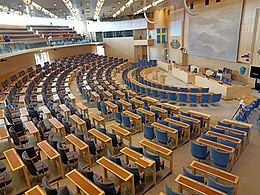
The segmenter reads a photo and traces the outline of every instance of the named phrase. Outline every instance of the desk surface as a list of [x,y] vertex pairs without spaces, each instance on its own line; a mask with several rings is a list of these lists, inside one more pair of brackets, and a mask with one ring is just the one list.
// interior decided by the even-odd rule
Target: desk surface
[[27,191],[26,190],[25,195],[45,195],[44,191],[42,189],[39,185],[37,185],[35,186]]
[[44,152],[49,159],[53,159],[61,155],[49,144],[46,140],[44,141],[43,141],[39,143],[37,143],[38,147]]
[[5,125],[1,125],[3,126],[0,126],[0,139],[4,139],[10,137],[10,136],[7,129]]
[[32,121],[29,121],[25,123],[25,126],[28,131],[32,134],[39,132],[39,131]]
[[103,121],[104,119],[104,118],[100,116],[93,112],[90,112],[89,115],[90,116],[96,120],[99,121]]
[[76,115],[75,114],[70,116],[69,116],[73,121],[80,125],[85,124],[85,121]]
[[139,142],[139,143],[144,146],[149,147],[149,148],[154,150],[160,153],[168,156],[172,154],[173,152],[173,151],[169,149],[154,143],[145,139],[144,139]]
[[24,167],[25,166],[23,162],[19,156],[16,152],[14,148],[7,150],[3,152],[5,157],[6,157],[8,163],[12,171],[15,171],[20,169]]
[[80,102],[75,104],[79,107],[79,108],[83,110],[87,110],[89,108]]
[[99,165],[100,165],[105,168],[112,173],[124,181],[127,181],[133,177],[133,174],[128,171],[122,167],[111,161],[105,157],[103,157],[96,161]]
[[65,112],[69,112],[71,110],[64,104],[60,104],[59,106],[62,111]]
[[171,123],[178,125],[184,128],[188,128],[191,126],[188,124],[184,123],[180,121],[175,120],[170,118],[166,118],[165,121]]
[[251,129],[253,125],[251,124],[246,123],[242,122],[240,122],[233,120],[227,119],[223,119],[222,122],[224,123],[228,123],[234,125],[236,125],[244,127],[249,127]]
[[127,115],[132,118],[137,119],[141,119],[141,116],[138,115],[131,112],[127,110],[126,110],[122,112],[124,113],[123,114]]
[[137,108],[136,110],[145,114],[149,116],[154,116],[155,114],[155,113],[147,110],[140,107],[141,108]]
[[113,124],[111,124],[107,127],[125,136],[127,136],[131,134],[132,133],[127,130],[122,128],[117,125]]
[[213,147],[214,147],[223,151],[233,153],[235,152],[235,149],[231,147],[215,142],[205,139],[204,139],[200,137],[200,139],[199,137],[196,141],[199,143]]
[[80,150],[83,150],[89,147],[87,144],[78,138],[73,134],[68,134],[70,135],[65,136],[65,138]]
[[209,135],[221,138],[229,141],[241,144],[242,140],[241,142],[241,139],[230,136],[224,134],[218,133],[211,131],[209,131],[205,134]]
[[190,167],[194,168],[203,172],[209,173],[210,175],[214,175],[221,178],[229,181],[233,183],[238,184],[239,180],[239,176],[234,175],[230,173],[205,164],[197,161],[193,160],[190,165]]
[[95,129],[92,129],[87,132],[93,135],[97,138],[104,142],[108,142],[112,140],[110,137]]
[[177,134],[178,132],[179,131],[175,129],[165,125],[155,122],[150,125],[153,126],[155,128],[165,131],[170,133]]
[[148,96],[142,98],[143,100],[147,100],[148,102],[155,103],[159,101],[159,100],[156,99]]
[[103,195],[104,193],[103,191],[89,180],[75,169],[66,174],[66,177],[86,194],[89,195]]
[[189,188],[189,189],[193,190],[202,194],[213,195],[222,195],[226,194],[226,193],[219,191],[206,185],[196,181],[187,177],[182,175],[183,174],[179,174],[175,180],[177,183]]
[[173,105],[169,103],[162,103],[162,106],[168,108],[172,109],[173,110],[179,110],[181,107],[174,105]]
[[156,110],[161,113],[165,113],[169,112],[165,109],[152,105],[149,107],[154,110]]
[[187,114],[188,113],[196,116],[200,116],[206,119],[210,119],[211,117],[211,115],[204,113],[192,110],[188,110]]
[[41,111],[45,114],[47,114],[51,113],[49,109],[45,106],[42,106],[38,109],[43,110]]
[[60,121],[55,118],[50,118],[52,119],[48,119],[51,124],[56,128],[59,129],[64,127],[65,126],[61,123],[60,122]]

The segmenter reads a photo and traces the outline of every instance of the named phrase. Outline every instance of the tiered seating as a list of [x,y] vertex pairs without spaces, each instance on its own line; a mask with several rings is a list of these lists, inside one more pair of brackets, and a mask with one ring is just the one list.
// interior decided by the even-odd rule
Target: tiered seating
[[19,41],[27,41],[44,40],[44,39],[40,37],[40,36],[36,34],[35,35],[33,31],[26,30],[28,29],[24,26],[15,26],[4,25],[0,26],[0,35],[4,36],[8,36],[10,40],[14,42]]

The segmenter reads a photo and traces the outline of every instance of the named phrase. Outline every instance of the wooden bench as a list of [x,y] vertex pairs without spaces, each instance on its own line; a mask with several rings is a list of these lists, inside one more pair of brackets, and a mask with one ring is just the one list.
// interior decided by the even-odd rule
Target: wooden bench
[[92,121],[95,126],[97,122],[97,126],[103,125],[104,129],[105,127],[105,122],[104,118],[100,116],[93,112],[90,112],[89,115],[91,119],[92,117]]

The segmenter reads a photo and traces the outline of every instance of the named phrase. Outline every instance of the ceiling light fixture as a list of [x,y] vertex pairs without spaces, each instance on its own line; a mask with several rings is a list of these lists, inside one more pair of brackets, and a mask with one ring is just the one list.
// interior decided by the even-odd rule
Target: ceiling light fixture
[[134,15],[140,14],[141,12],[145,12],[146,11],[152,7],[154,7],[158,5],[160,3],[164,1],[165,0],[156,0],[158,1],[154,1],[154,2],[150,4],[145,7],[144,7],[141,9],[135,12]]
[[28,15],[25,13],[20,12],[22,11],[18,11],[14,9],[10,8],[9,7],[4,5],[0,5],[0,10],[4,10],[2,11],[13,13],[19,15]]
[[[47,15],[48,15],[53,18],[57,19],[59,17],[49,11],[38,4],[34,2],[31,0],[22,0],[25,4],[30,5],[36,9],[40,11],[41,11]],[[39,15],[41,15],[40,13]]]
[[80,20],[80,18],[78,14],[71,1],[69,0],[63,0],[64,3],[67,7],[74,17],[75,19]]
[[98,0],[96,7],[95,13],[93,19],[96,20],[97,20],[98,17],[102,8],[105,1],[106,0]]
[[114,15],[113,13],[113,17],[117,17],[119,15],[123,12],[125,11],[125,9],[130,7],[134,2],[134,0],[128,0],[130,1],[126,2],[126,4],[119,9]]

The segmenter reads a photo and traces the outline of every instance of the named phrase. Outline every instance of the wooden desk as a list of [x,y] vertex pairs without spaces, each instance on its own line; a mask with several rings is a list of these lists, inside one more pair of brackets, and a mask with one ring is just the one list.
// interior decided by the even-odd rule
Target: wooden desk
[[6,118],[4,113],[4,109],[1,109],[0,112],[0,119],[4,120],[5,124],[7,124]]
[[119,125],[111,124],[109,126],[108,124],[108,129],[111,129],[113,133],[116,133],[117,134],[121,137],[127,139],[132,145],[132,141],[131,132],[118,126]]
[[71,110],[64,104],[60,104],[62,105],[59,105],[60,110],[62,111],[67,119],[69,119],[69,115],[71,114]]
[[137,111],[145,114],[146,118],[148,118],[149,123],[152,123],[156,121],[155,115],[156,114],[152,112],[147,110],[140,107],[136,109]]
[[156,129],[160,130],[161,131],[166,131],[169,135],[170,133],[170,137],[173,137],[175,139],[176,143],[176,147],[178,148],[178,130],[175,129],[168,126],[166,126],[162,124],[155,122],[150,125],[152,126]]
[[89,94],[92,96],[95,101],[100,101],[100,97],[99,94],[94,91],[93,91]]
[[113,95],[108,91],[104,91],[104,93],[103,93],[105,97],[109,99],[113,99]]
[[53,93],[57,93],[57,91],[56,87],[55,87],[51,89],[52,94]]
[[151,104],[150,109],[156,110],[160,113],[159,114],[162,118],[163,119],[167,118],[168,116],[168,111],[162,108],[152,105]]
[[37,95],[37,103],[40,103],[43,107],[44,103],[43,96],[41,95]]
[[76,105],[80,112],[82,114],[86,117],[89,118],[88,111],[88,107],[84,105],[82,104],[84,103],[79,102],[77,103],[76,104]]
[[66,95],[67,94],[71,93],[71,92],[69,87],[66,87],[65,90]]
[[108,146],[110,150],[112,155],[113,155],[114,152],[113,151],[112,139],[108,136],[97,130],[93,128],[94,129],[89,130],[89,133],[93,135],[94,137],[95,143],[97,143],[97,139],[101,141],[102,148],[106,148],[105,147],[106,144],[110,145]]
[[134,120],[136,124],[138,124],[140,131],[142,131],[142,120],[141,116],[138,115],[131,112],[127,110],[126,110],[122,112],[123,114],[128,116],[133,120]]
[[171,113],[175,114],[179,114],[180,110],[181,107],[168,103],[162,103],[162,107],[165,108],[167,108],[171,110]]
[[120,99],[122,99],[126,96],[125,95],[122,91],[118,90],[116,91],[117,97],[118,95]]
[[148,140],[144,139],[142,139],[139,143],[146,149],[148,149],[154,153],[160,155],[161,157],[166,159],[170,161],[170,168],[172,173],[173,169],[173,151],[169,149],[154,143]]
[[36,93],[38,94],[42,94],[42,87],[38,86]]
[[25,123],[25,127],[29,132],[31,134],[36,136],[37,140],[37,142],[40,142],[41,141],[40,134],[39,130],[37,128],[32,121],[29,121]]
[[250,129],[250,133],[251,132],[253,125],[251,124],[246,123],[242,122],[240,122],[233,120],[227,119],[223,119],[222,122],[225,123],[226,123],[242,127],[249,128]]
[[71,93],[69,93],[68,96],[71,101],[74,106],[75,104],[76,99],[75,96]]
[[219,191],[204,184],[196,181],[185,176],[181,174],[179,174],[175,180],[175,181],[178,185],[178,191],[179,193],[183,193],[183,190],[190,191],[188,192],[193,193],[195,192],[199,194],[212,195],[226,195],[226,193]]
[[138,107],[142,107],[143,104],[144,106],[144,102],[134,98],[131,98],[131,102],[132,100],[136,105]]
[[14,148],[7,150],[3,152],[11,169],[13,172],[18,170],[22,170],[28,189],[32,188],[31,187],[30,179],[29,178],[28,171],[26,167],[23,162],[19,156],[16,152]]
[[113,91],[115,91],[116,90],[114,86],[110,85],[106,86],[109,87],[107,88]]
[[65,136],[66,134],[65,128],[63,124],[55,118],[51,118],[50,120],[49,118],[49,122],[53,125],[51,126],[57,130],[55,131],[59,131],[61,134],[61,135]]
[[129,164],[129,157],[134,160],[135,164],[136,164],[143,169],[145,169],[149,168],[151,171],[153,175],[153,181],[155,186],[156,184],[156,164],[154,160],[149,159],[145,157],[141,154],[127,147],[125,147],[119,151],[124,154],[126,158],[125,159],[128,164]]
[[193,122],[193,126],[194,126],[197,132],[197,135],[195,136],[200,136],[201,130],[200,123],[201,121],[197,119],[190,117],[179,114],[177,116],[181,119],[185,119],[185,120]]
[[60,104],[61,104],[60,98],[59,98],[58,94],[54,94],[52,100],[53,98],[53,102]]
[[169,123],[171,123],[175,125],[181,126],[183,131],[185,132],[186,135],[187,133],[187,141],[191,140],[190,139],[190,125],[182,122],[180,121],[175,120],[170,118],[165,118],[167,119],[163,120]]
[[229,146],[226,146],[226,145],[211,141],[200,137],[201,138],[199,138],[195,141],[197,142],[204,145],[211,147],[213,147],[219,150],[230,153],[231,154],[230,157],[231,162],[229,163],[231,163],[231,167],[235,166],[234,165],[234,162],[235,158],[234,160],[235,156],[234,158],[235,153],[235,149]]
[[98,85],[97,88],[100,92],[103,92],[104,90],[104,88],[100,85]]
[[28,122],[29,120],[30,122],[29,112],[28,114],[27,108],[23,107],[25,108],[20,108],[20,111],[21,117],[26,117]]
[[123,110],[127,110],[132,108],[132,104],[122,99],[118,100],[118,102],[122,103],[123,109]]
[[111,172],[112,173],[119,178],[125,182],[131,182],[132,192],[132,193],[130,194],[135,195],[135,188],[134,179],[134,175],[120,166],[115,163],[104,157],[103,157],[96,161],[96,162],[103,167],[104,174],[104,178],[108,178],[108,174],[107,171]]
[[89,115],[92,119],[93,124],[95,125],[95,122],[97,122],[97,126],[100,126],[102,124],[105,129],[105,122],[104,118],[100,116],[93,112],[90,112]]
[[25,99],[25,95],[21,95],[20,97],[19,95],[19,104],[24,104],[22,105],[27,106],[25,104],[24,97]]
[[19,92],[22,94],[25,94],[27,89],[25,86],[24,88],[21,88],[23,89]]
[[87,132],[86,122],[82,119],[76,115],[75,114],[68,117],[73,120],[76,125],[77,128],[81,130],[81,132],[82,132],[86,131],[86,136],[88,136]]
[[48,158],[49,159],[53,161],[58,164],[61,172],[62,178],[64,178],[65,177],[64,172],[64,168],[62,163],[60,154],[45,140],[46,141],[43,141],[39,143],[37,143],[38,146],[41,150]]
[[85,153],[86,153],[88,157],[88,161],[90,165],[91,168],[91,159],[89,146],[84,142],[78,138],[73,134],[68,134],[70,135],[65,136],[65,140],[66,139],[72,144],[74,152],[75,150],[76,152],[76,147],[77,147],[81,156],[83,156],[83,152],[85,151]]
[[209,131],[205,134],[212,136],[213,136],[226,140],[230,142],[233,142],[237,144],[238,148],[237,147],[238,151],[238,156],[240,156],[241,152],[242,143],[241,139],[230,136],[223,134],[218,133],[211,131]]
[[26,190],[25,195],[45,195],[44,191],[42,189],[39,185],[37,185],[35,186],[27,191]]
[[131,90],[126,90],[128,93],[130,97],[131,98],[136,96],[137,94],[137,93]]
[[143,100],[147,100],[149,104],[150,105],[158,102],[159,100],[156,99],[148,96],[142,98]]
[[118,112],[118,106],[115,104],[109,101],[108,101],[103,102],[108,106],[108,108],[112,113],[114,117],[114,112]]
[[43,115],[47,116],[48,119],[52,118],[52,116],[50,111],[46,106],[42,106],[38,108],[43,112]]
[[104,191],[103,191],[92,182],[89,180],[75,169],[66,174],[66,177],[74,184],[75,184],[77,192],[78,192],[80,195],[81,191],[85,194],[90,195],[103,195],[105,194]]
[[190,165],[189,165],[192,170],[193,174],[197,174],[195,173],[200,172],[205,173],[207,177],[212,177],[212,176],[217,179],[215,180],[218,182],[223,182],[223,183],[225,186],[228,181],[228,185],[233,185],[234,187],[234,194],[237,194],[237,189],[239,181],[239,176],[234,175],[230,173],[217,168],[211,166],[197,161],[193,160]]
[[186,113],[188,113],[195,116],[203,117],[203,122],[207,124],[207,130],[209,130],[210,126],[211,115],[196,111],[190,110]]
[[12,149],[13,146],[9,133],[6,127],[6,125],[1,125],[0,128],[0,140],[7,139],[10,146]]

